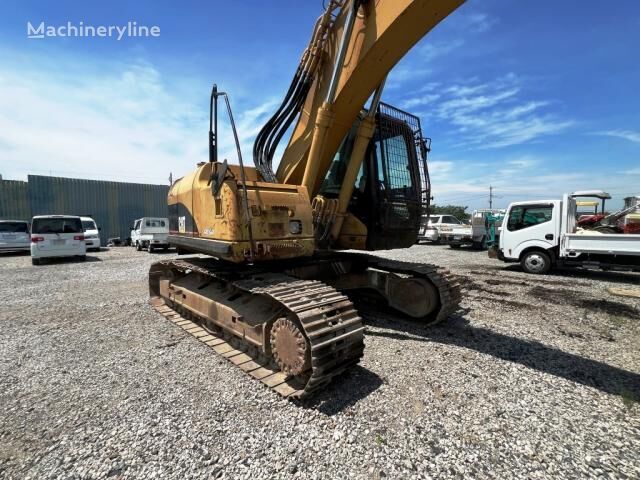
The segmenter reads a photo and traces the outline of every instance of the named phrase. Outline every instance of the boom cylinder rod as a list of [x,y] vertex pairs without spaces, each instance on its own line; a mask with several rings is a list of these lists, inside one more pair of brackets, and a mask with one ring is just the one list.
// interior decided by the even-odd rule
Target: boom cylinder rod
[[327,131],[332,126],[334,117],[332,105],[335,98],[339,78],[342,70],[347,48],[353,29],[360,0],[352,0],[351,6],[348,12],[341,38],[337,57],[334,64],[331,79],[326,98],[322,105],[317,111],[314,128],[312,141],[309,152],[307,163],[303,174],[302,185],[306,187],[311,197],[313,194],[313,189],[316,182],[319,169],[319,161],[323,154]]
[[344,62],[346,54],[347,46],[351,37],[355,21],[356,15],[360,2],[359,0],[352,0],[352,2],[344,27],[338,51],[338,55],[334,64],[330,82],[325,101],[330,104],[334,101],[340,75]]

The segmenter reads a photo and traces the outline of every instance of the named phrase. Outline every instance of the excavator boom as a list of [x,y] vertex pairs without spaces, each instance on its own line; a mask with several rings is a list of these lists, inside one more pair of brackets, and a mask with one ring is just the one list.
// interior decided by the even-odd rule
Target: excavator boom
[[[464,2],[464,0],[375,0],[361,1],[354,0],[344,3],[324,43],[323,57],[318,66],[292,134],[275,174],[279,182],[290,184],[304,184],[305,170],[315,172],[307,181],[307,186],[311,199],[318,193],[320,185],[341,142],[353,124],[367,100],[382,83],[391,69],[418,41]],[[319,126],[327,132],[315,152],[311,151],[315,133]]]

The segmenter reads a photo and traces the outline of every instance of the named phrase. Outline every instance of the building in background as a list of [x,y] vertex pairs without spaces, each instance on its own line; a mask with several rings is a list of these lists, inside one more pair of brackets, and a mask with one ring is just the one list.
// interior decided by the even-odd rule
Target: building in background
[[102,244],[106,244],[108,238],[119,237],[124,240],[129,236],[130,226],[135,219],[143,217],[168,217],[167,200],[168,186],[55,177],[32,175],[28,175],[28,182],[12,180],[0,180],[0,219],[30,220],[34,215],[59,214],[67,214],[92,217],[101,229],[100,233]]

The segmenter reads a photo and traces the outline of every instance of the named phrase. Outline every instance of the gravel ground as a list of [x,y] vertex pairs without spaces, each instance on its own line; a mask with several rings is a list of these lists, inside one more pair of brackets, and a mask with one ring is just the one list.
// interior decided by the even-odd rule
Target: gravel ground
[[28,256],[0,255],[0,479],[80,478],[544,478],[640,478],[640,300],[609,295],[606,286],[640,285],[640,276],[577,271],[536,277],[486,257],[486,253],[422,244],[406,250],[380,253],[391,258],[444,264],[463,278],[465,293],[462,313],[441,326],[427,329],[380,312],[367,312],[366,352],[361,364],[337,381],[311,405],[302,406],[282,399],[151,310],[147,303],[146,271],[153,261],[172,254],[148,254],[121,247],[91,255],[87,263],[59,262],[33,268]]

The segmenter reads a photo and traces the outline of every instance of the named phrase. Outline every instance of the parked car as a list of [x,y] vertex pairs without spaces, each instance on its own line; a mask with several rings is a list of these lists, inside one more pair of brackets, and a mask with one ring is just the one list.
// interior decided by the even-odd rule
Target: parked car
[[29,223],[25,221],[13,220],[0,220],[0,251],[29,251],[30,249]]
[[446,222],[440,228],[440,242],[449,245],[450,248],[455,249],[465,246],[469,246],[473,244],[473,230],[471,224],[464,220],[462,221],[451,215],[445,215],[442,220]]
[[98,228],[94,220],[90,217],[80,217],[81,219],[83,230],[84,230],[85,242],[87,250],[94,250],[99,251],[101,247],[101,242],[99,234],[100,228]]
[[150,254],[156,249],[161,248],[166,251],[169,247],[168,239],[169,229],[169,223],[168,218],[157,218],[145,217],[135,221],[131,231],[131,244],[139,251],[146,248]]
[[445,239],[442,235],[446,236],[453,231],[453,228],[463,226],[462,222],[452,215],[448,215],[430,215],[428,221],[429,222],[424,222],[420,230],[418,238],[419,241],[430,241],[434,243],[439,243]]
[[81,220],[79,216],[59,215],[34,216],[31,225],[31,246],[30,246],[32,261],[33,265],[39,265],[42,259],[57,257],[72,257],[77,256],[82,260],[86,260],[86,247],[84,233]]

